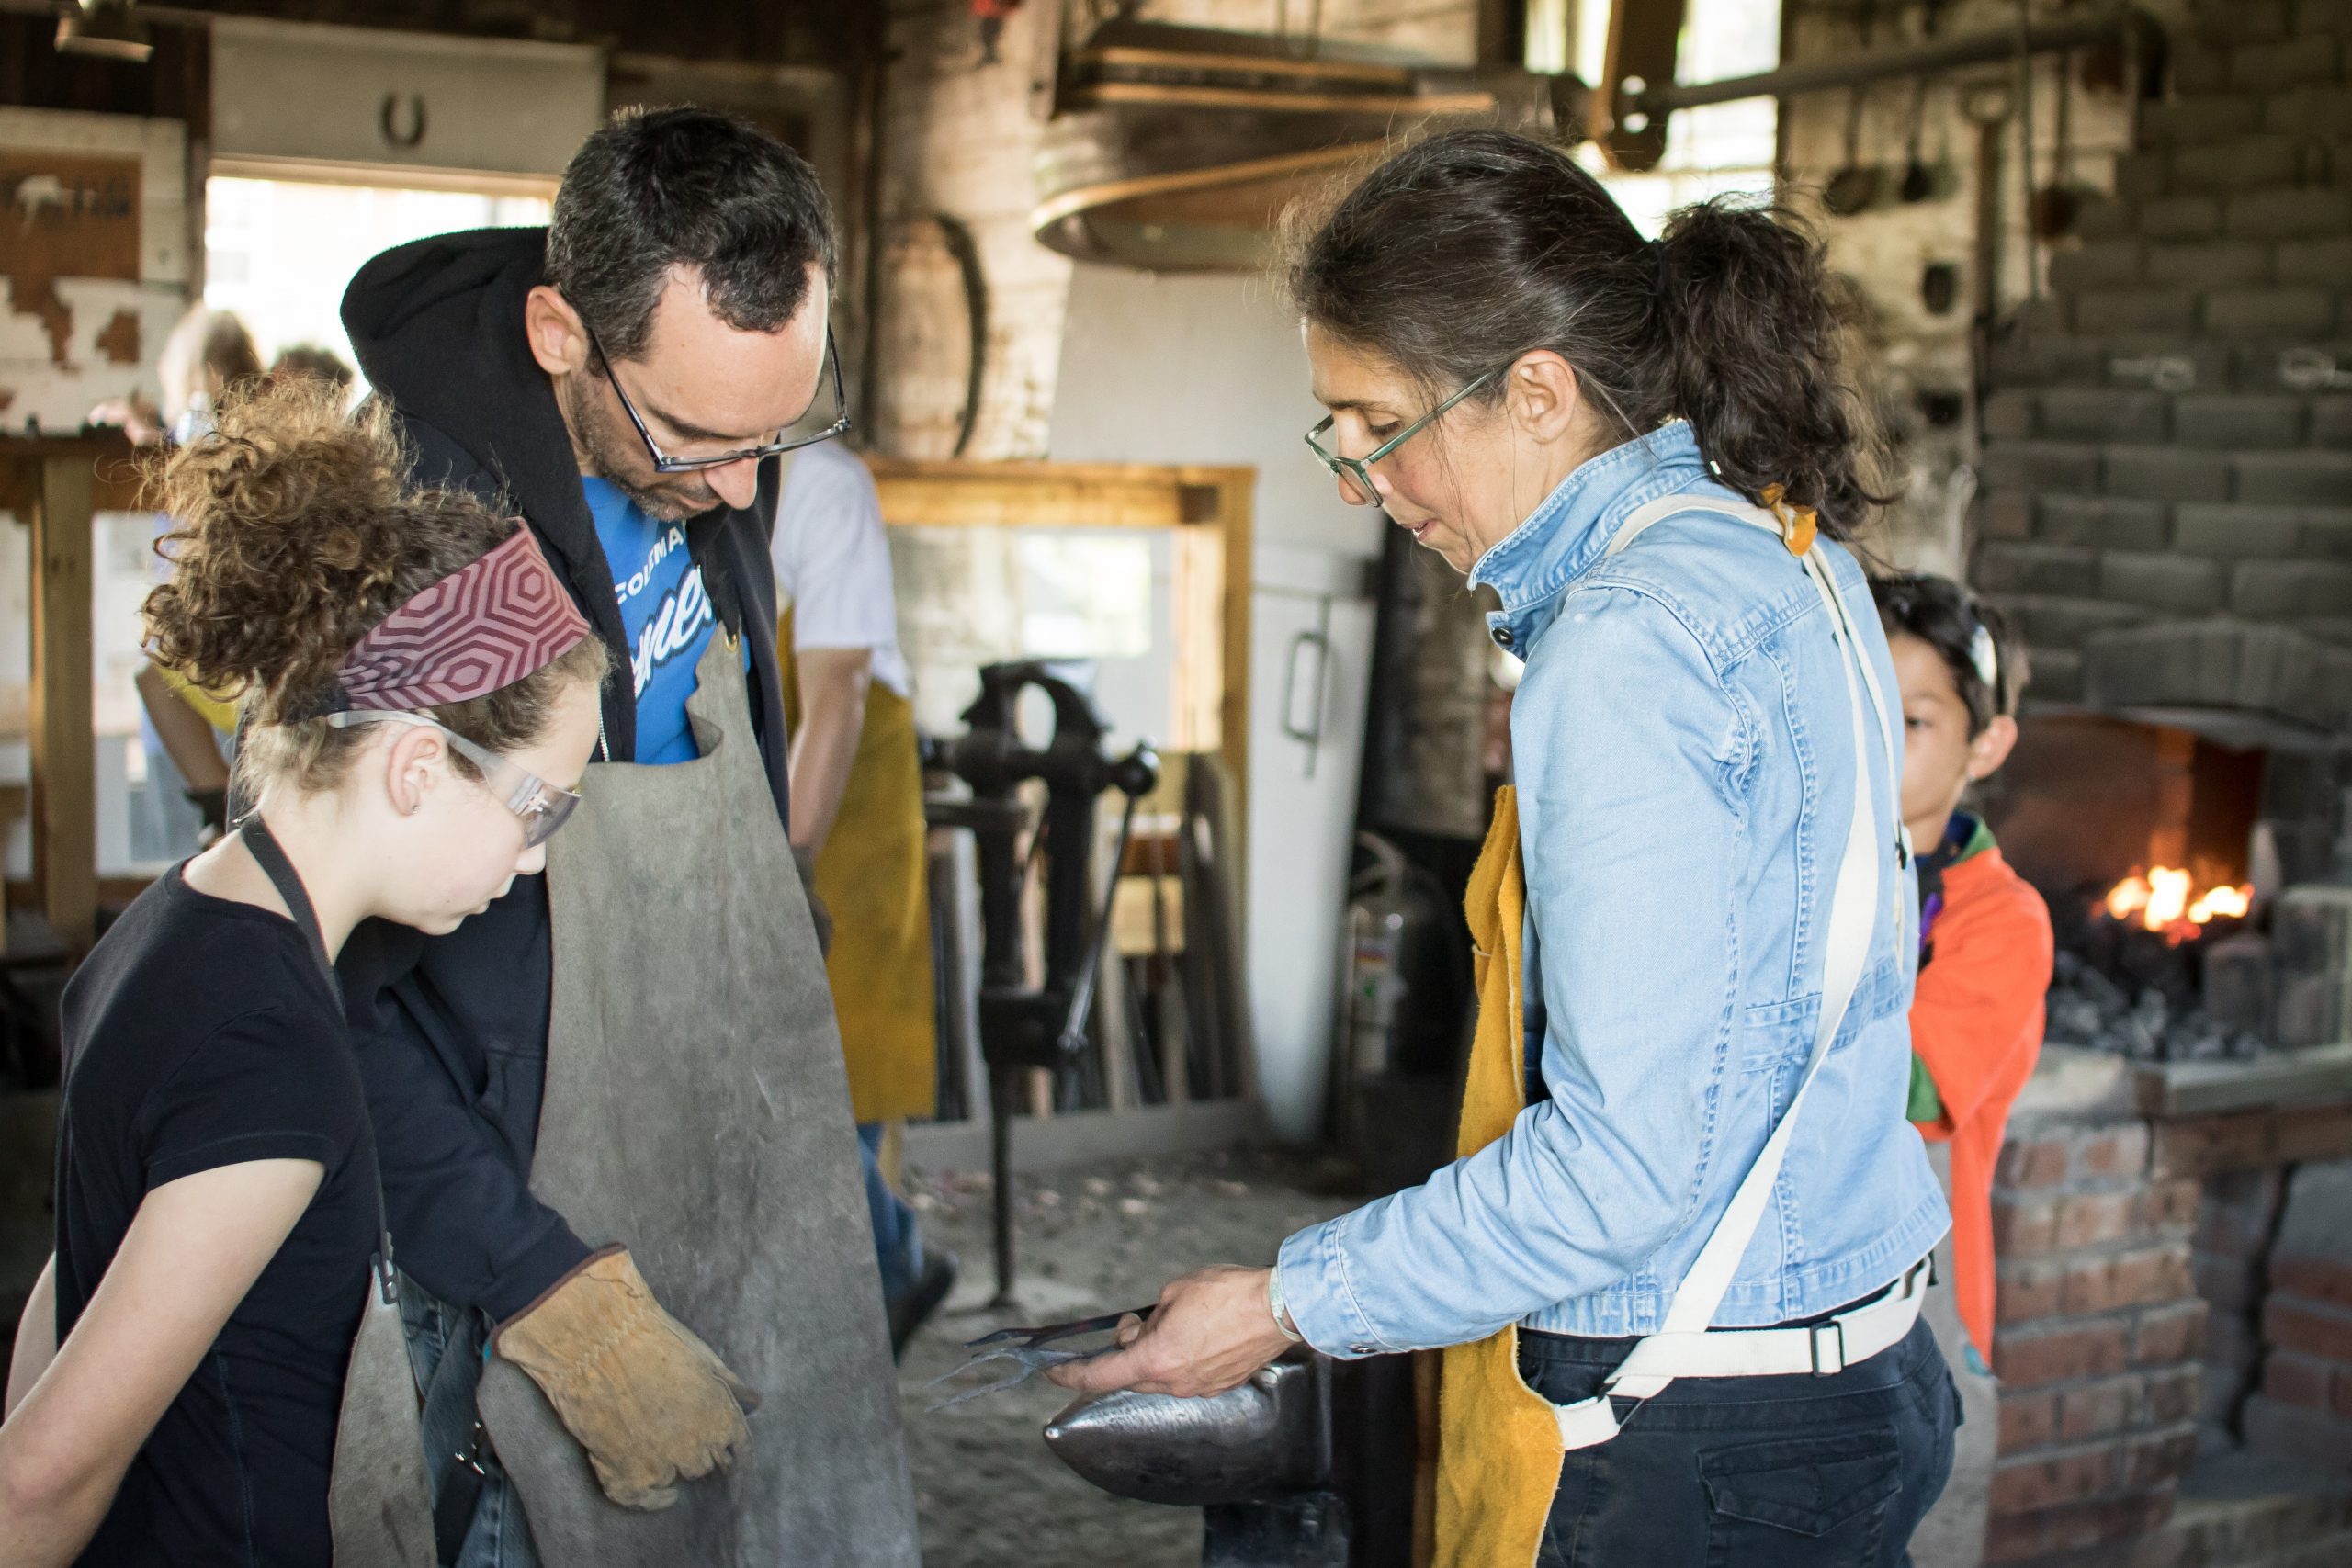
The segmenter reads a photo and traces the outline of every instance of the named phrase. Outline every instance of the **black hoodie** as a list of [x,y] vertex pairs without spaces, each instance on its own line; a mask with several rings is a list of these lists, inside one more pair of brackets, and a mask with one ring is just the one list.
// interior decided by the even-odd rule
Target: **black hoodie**
[[[450,935],[435,938],[376,920],[356,931],[338,963],[375,1123],[391,1227],[401,1269],[443,1301],[503,1319],[525,1308],[590,1251],[560,1216],[533,1198],[526,1182],[543,1093],[551,959],[544,878],[533,876]],[[530,355],[524,320],[527,292],[543,280],[544,229],[477,231],[416,242],[377,255],[354,276],[341,310],[361,369],[414,452],[420,482],[462,487],[521,513],[615,660],[602,710],[612,761],[633,760],[635,720],[630,653],[607,565],[548,378]],[[720,622],[750,648],[752,712],[779,819],[788,823],[786,736],[774,630],[777,615],[769,546],[779,484],[776,462],[767,461],[752,509],[718,508],[687,524],[688,543]],[[725,832],[728,823],[674,824],[676,830]]]

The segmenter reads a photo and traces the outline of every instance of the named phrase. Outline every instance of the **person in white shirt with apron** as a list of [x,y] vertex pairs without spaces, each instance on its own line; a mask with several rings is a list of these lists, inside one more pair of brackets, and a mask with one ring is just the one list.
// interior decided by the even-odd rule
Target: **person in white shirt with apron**
[[790,733],[791,846],[831,925],[826,958],[843,1047],[894,1354],[944,1300],[957,1277],[954,1254],[924,1247],[914,1210],[893,1187],[881,1160],[891,1127],[933,1114],[937,1077],[926,837],[910,672],[899,645],[890,557],[876,483],[861,459],[841,443],[826,443],[783,454],[772,556],[782,617],[777,655]]

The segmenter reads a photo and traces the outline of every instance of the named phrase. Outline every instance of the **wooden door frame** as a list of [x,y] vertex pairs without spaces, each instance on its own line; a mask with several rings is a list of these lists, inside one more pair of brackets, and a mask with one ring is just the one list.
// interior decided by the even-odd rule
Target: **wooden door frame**
[[1175,540],[1173,732],[1166,740],[1170,750],[1218,752],[1236,784],[1236,828],[1245,832],[1255,467],[906,459],[866,456],[887,525],[1165,529]]

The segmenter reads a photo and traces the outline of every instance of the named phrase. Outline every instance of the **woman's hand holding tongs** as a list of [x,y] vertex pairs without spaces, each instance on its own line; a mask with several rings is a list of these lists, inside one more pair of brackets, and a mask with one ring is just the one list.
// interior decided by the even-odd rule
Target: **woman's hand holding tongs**
[[1099,1393],[1123,1389],[1190,1397],[1212,1396],[1238,1386],[1288,1349],[1295,1341],[1275,1321],[1269,1308],[1269,1269],[1219,1265],[1182,1276],[1166,1285],[1148,1321],[1131,1318],[1118,1327],[1116,1349],[1103,1355],[1049,1368],[1044,1374],[1057,1384],[1080,1393]]

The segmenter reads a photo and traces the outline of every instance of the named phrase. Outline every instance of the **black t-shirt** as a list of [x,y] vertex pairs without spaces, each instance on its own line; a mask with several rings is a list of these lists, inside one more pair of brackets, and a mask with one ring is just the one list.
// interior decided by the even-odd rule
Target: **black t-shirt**
[[193,891],[175,868],[141,896],[77,971],[62,1001],[68,1065],[58,1148],[56,1289],[60,1343],[81,1317],[148,1190],[193,1173],[258,1159],[318,1160],[326,1171],[319,1190],[143,1445],[82,1562],[96,1568],[237,1563],[243,1568],[319,1568],[332,1558],[326,1496],[344,1376],[367,1292],[378,1232],[374,1144],[341,1007],[298,927],[277,914]]

